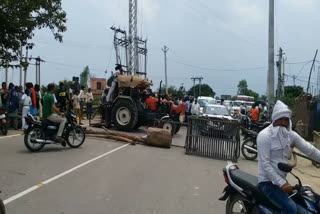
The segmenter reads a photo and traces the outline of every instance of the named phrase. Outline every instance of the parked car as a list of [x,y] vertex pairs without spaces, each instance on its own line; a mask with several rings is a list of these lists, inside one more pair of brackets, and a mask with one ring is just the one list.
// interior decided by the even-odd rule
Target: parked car
[[223,103],[223,105],[227,107],[228,111],[230,112],[232,107],[233,102],[230,100],[224,100]]
[[212,98],[213,97],[199,96],[198,98],[198,102],[200,106],[200,113],[203,113],[204,108],[208,105],[216,104],[216,99]]
[[211,137],[216,138],[224,138],[224,139],[233,137],[235,134],[236,130],[230,122],[234,121],[238,121],[231,117],[230,113],[225,105],[207,105],[204,110],[203,117],[208,118],[209,118],[208,122],[202,126],[202,135]]

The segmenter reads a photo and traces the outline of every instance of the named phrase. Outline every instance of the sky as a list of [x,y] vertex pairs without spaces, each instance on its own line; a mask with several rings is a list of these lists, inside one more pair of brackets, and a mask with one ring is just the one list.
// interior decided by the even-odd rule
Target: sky
[[[165,45],[169,48],[168,55],[168,84],[178,87],[183,84],[188,90],[192,85],[191,77],[200,76],[204,78],[203,83],[210,85],[218,95],[225,94],[236,95],[238,82],[243,79],[247,80],[249,88],[261,94],[266,94],[268,55],[268,1],[243,0],[138,0],[138,28],[139,36],[148,39],[148,78],[153,80],[155,90],[159,86],[159,82],[164,79],[164,57],[161,48]],[[39,56],[45,60],[41,65],[41,85],[65,79],[71,80],[73,76],[78,76],[87,64],[95,77],[109,77],[115,66],[115,55],[113,45],[113,31],[109,29],[113,25],[128,30],[128,0],[62,0],[64,9],[67,14],[67,31],[64,35],[64,42],[60,43],[54,40],[51,31],[44,29],[35,31],[35,37],[31,40],[36,45],[30,53],[34,57]],[[293,75],[298,76],[295,83],[306,88],[307,82],[312,60],[320,42],[320,30],[317,26],[320,21],[320,14],[316,8],[320,8],[320,0],[275,0],[275,57],[280,46],[284,50],[286,59],[285,70],[286,76],[284,85],[293,85]],[[35,82],[35,66],[30,65],[28,73],[27,81]],[[312,85],[316,90],[318,65],[317,61],[311,79]],[[9,74],[9,80],[17,84],[19,73],[17,69]],[[0,78],[4,79],[4,72],[0,69]]]

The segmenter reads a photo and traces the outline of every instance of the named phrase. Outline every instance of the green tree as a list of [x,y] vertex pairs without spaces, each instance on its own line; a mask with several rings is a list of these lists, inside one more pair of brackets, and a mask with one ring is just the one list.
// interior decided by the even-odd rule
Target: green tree
[[[207,96],[214,97],[216,93],[213,90],[209,85],[205,84],[201,84],[201,96]],[[198,97],[199,95],[199,89],[200,85],[198,84],[194,86],[189,89],[187,93],[188,95]],[[194,89],[195,91],[195,96],[194,93]]]
[[245,95],[254,97],[255,101],[259,98],[259,94],[250,89],[247,89],[246,93],[245,94]]
[[285,86],[284,91],[284,95],[280,100],[282,101],[290,107],[294,107],[293,106],[295,103],[295,99],[303,92],[303,88],[300,86]]
[[[171,86],[168,87],[168,94],[173,96],[176,97],[178,93],[178,91],[176,87],[171,85]],[[164,86],[166,85],[162,86],[160,94],[163,95],[167,94],[166,93],[166,86]],[[157,92],[159,92],[159,89],[157,89]]]
[[80,86],[83,86],[88,87],[88,84],[90,76],[90,71],[89,66],[86,66],[83,71],[80,75]]
[[58,83],[62,82],[64,85],[65,90],[68,90],[70,87],[71,89],[74,84],[74,82],[69,80],[64,80],[62,81],[61,81]]
[[20,57],[20,52],[19,52],[21,45],[24,46],[28,43],[28,40],[32,39],[34,35],[33,31],[36,29],[49,28],[52,32],[56,40],[62,42],[62,33],[66,31],[65,23],[67,22],[65,10],[64,12],[61,5],[63,0],[2,0],[0,3],[0,50],[0,66],[8,64],[13,61],[17,61]]
[[248,89],[248,85],[246,80],[241,80],[238,85],[237,88],[238,86],[238,90],[237,94],[240,95],[246,95]]

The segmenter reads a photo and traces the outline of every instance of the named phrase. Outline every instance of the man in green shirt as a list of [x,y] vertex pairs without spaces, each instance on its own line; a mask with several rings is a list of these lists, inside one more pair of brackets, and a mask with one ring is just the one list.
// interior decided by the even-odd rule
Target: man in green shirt
[[57,140],[59,141],[63,141],[62,134],[66,122],[66,118],[63,117],[63,115],[55,105],[54,96],[55,90],[55,86],[53,83],[49,83],[47,89],[48,89],[48,93],[44,96],[43,101],[43,118],[55,123],[59,123],[59,129],[57,135]]

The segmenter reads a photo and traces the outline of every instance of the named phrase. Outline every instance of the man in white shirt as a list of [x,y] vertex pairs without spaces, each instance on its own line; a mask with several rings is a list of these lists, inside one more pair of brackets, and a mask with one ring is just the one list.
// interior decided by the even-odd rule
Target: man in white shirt
[[90,120],[91,118],[92,108],[92,104],[94,97],[93,99],[93,95],[91,91],[91,88],[89,88],[88,91],[85,96],[86,105],[87,109],[86,108],[87,119]]
[[118,84],[118,75],[122,75],[123,74],[123,70],[121,65],[117,65],[115,68],[116,72],[113,76],[109,77],[113,79],[111,85],[110,89],[109,90],[106,98],[106,102],[109,104],[111,103],[114,95],[114,93]]
[[198,115],[196,116],[200,115],[200,106],[196,98],[192,104],[191,109],[191,114],[194,115]]
[[292,131],[291,112],[288,107],[280,101],[277,101],[274,107],[272,117],[272,124],[259,133],[257,139],[258,155],[258,173],[259,189],[274,205],[280,209],[282,214],[297,214],[297,206],[292,199],[288,198],[288,193],[292,193],[293,188],[286,179],[287,173],[283,172],[278,169],[278,163],[288,163],[288,159],[291,155],[293,148],[295,147],[312,159],[320,163],[320,151],[300,137],[296,132]]
[[81,86],[81,88],[80,92],[78,96],[80,100],[80,107],[81,115],[80,115],[82,119],[84,119],[83,116],[83,110],[85,103],[85,95],[84,91],[85,87],[83,86]]

